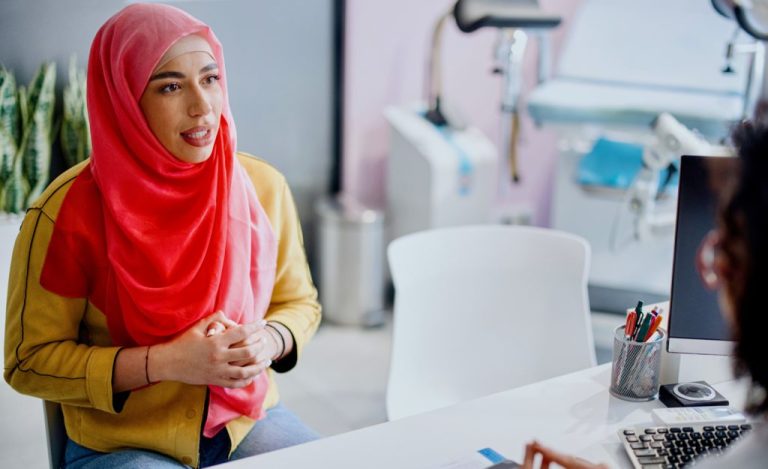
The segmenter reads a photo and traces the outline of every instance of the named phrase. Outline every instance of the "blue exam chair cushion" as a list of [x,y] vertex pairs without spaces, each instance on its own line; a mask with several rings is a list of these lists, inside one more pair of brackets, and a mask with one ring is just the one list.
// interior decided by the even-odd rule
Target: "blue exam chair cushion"
[[[642,161],[643,147],[636,144],[616,141],[603,138],[598,138],[591,151],[580,160],[577,171],[577,180],[579,184],[587,186],[596,186],[623,190],[628,189],[642,167]],[[677,188],[677,172],[676,170],[667,189]],[[659,184],[667,177],[667,169],[661,172]]]

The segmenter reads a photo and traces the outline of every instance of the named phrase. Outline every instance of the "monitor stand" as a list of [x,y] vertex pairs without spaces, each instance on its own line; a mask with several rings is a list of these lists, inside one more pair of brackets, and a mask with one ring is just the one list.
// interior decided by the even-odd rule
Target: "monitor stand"
[[661,377],[661,385],[667,384],[697,381],[706,381],[711,384],[715,384],[734,379],[732,365],[732,356],[702,355],[670,353],[665,350],[662,354]]

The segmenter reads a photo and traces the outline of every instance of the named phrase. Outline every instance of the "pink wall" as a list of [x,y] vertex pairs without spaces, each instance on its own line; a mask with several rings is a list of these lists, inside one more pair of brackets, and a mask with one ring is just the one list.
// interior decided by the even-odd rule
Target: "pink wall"
[[[374,207],[383,207],[385,198],[386,159],[388,154],[389,136],[388,126],[382,112],[387,106],[410,103],[423,99],[427,54],[432,26],[441,13],[453,5],[454,0],[347,0],[347,13],[344,127],[343,153],[344,157],[343,190]],[[491,74],[496,34],[491,30],[481,30],[471,34],[463,34],[451,22],[444,33],[443,52],[444,93],[465,115],[469,123],[478,127],[500,148],[500,76]],[[536,128],[526,115],[522,122],[519,149],[519,161],[522,182],[514,186],[502,187],[499,192],[501,200],[531,205],[534,209],[534,222],[538,225],[548,225],[556,154],[554,132]],[[560,13],[564,19],[563,23],[552,35],[553,56],[555,62],[569,20],[582,0],[540,0],[543,9]],[[536,42],[531,40],[525,58],[525,88],[529,89],[536,83]]]

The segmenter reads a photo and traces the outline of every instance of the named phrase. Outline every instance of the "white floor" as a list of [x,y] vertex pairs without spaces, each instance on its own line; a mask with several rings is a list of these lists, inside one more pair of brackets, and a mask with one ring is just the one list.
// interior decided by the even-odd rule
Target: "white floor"
[[[278,377],[283,403],[297,414],[309,425],[321,434],[328,436],[383,422],[386,418],[384,401],[391,343],[391,316],[387,315],[388,321],[384,326],[372,329],[361,329],[324,324],[306,349],[299,365],[291,372]],[[34,469],[47,467],[47,460],[41,403],[36,399],[18,395],[3,382],[0,386],[0,468],[15,468]],[[620,316],[594,313],[593,322],[599,362],[610,361],[610,343],[613,328],[622,322]]]

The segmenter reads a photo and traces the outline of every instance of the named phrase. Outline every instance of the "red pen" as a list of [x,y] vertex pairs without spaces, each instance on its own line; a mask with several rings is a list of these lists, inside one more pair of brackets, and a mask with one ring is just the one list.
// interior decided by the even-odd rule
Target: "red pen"
[[661,315],[657,315],[654,319],[651,325],[651,326],[643,339],[644,342],[648,340],[655,332],[659,326],[663,319]]
[[637,313],[633,310],[628,313],[625,326],[625,338],[630,339],[634,332],[636,325],[637,317]]

